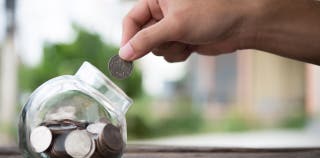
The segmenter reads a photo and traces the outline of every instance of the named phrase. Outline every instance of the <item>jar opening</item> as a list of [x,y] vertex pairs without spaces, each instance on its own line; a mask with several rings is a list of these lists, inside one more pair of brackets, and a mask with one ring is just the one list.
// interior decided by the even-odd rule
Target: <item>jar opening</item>
[[75,75],[78,78],[104,95],[112,104],[116,109],[122,111],[120,112],[126,113],[128,109],[133,102],[131,98],[130,98],[116,85],[107,77],[100,71],[94,66],[88,62],[84,62]]

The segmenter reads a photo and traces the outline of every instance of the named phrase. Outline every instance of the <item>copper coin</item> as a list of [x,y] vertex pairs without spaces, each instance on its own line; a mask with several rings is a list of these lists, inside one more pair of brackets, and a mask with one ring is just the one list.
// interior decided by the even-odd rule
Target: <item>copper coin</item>
[[124,145],[120,129],[115,126],[111,124],[108,124],[104,127],[103,132],[101,135],[101,140],[107,147],[113,151],[120,151],[122,150]]
[[60,135],[55,138],[51,149],[49,153],[47,154],[49,154],[51,158],[71,158],[71,156],[69,156],[65,149],[65,140],[68,134],[69,133],[65,133]]

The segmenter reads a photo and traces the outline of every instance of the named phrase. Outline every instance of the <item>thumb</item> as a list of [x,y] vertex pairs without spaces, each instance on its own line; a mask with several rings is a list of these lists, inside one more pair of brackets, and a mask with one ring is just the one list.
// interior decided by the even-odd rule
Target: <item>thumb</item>
[[126,44],[121,48],[120,47],[119,56],[123,59],[129,61],[131,61],[139,58],[145,55],[161,44],[171,40],[172,34],[174,34],[170,30],[169,24],[165,18],[157,23],[149,27],[145,28],[140,31],[130,39],[128,43]]

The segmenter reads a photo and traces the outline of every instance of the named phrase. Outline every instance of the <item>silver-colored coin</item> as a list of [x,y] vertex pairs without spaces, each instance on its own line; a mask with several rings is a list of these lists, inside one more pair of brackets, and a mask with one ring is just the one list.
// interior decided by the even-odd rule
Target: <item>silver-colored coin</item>
[[94,153],[95,149],[95,145],[94,141],[91,137],[86,130],[75,130],[68,134],[67,138],[66,136],[65,145],[65,149],[66,151],[71,157],[76,158],[85,158],[89,157]]
[[48,127],[42,126],[38,126],[40,127],[37,127],[31,131],[30,140],[30,142],[35,152],[39,153],[43,152],[48,149],[52,141],[52,134]]
[[109,61],[108,67],[111,74],[113,76],[118,79],[124,79],[128,78],[131,74],[133,69],[133,62],[126,61],[120,58],[119,55],[114,55]]
[[92,134],[97,135],[101,133],[102,133],[103,130],[106,125],[106,123],[105,123],[97,122],[99,123],[94,123],[87,126],[87,128],[86,128],[88,132]]
[[54,134],[61,134],[67,132],[69,132],[78,128],[76,125],[68,124],[70,125],[56,124],[51,124],[53,125],[48,125],[48,127],[52,132]]

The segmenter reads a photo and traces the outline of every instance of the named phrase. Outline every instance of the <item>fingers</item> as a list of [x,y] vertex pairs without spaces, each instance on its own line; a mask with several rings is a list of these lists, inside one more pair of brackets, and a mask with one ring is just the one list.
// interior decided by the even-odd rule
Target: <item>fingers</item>
[[144,29],[153,25],[157,23],[157,20],[153,19],[152,19],[141,28]]
[[192,51],[189,48],[186,44],[175,42],[171,42],[164,44],[159,47],[158,48],[153,50],[153,54],[157,55],[158,56],[163,56],[166,61],[171,62],[181,62],[186,60],[190,55]]
[[148,4],[152,17],[158,21],[162,19],[163,17],[163,13],[159,4],[158,0],[147,0]]
[[168,55],[164,56],[164,58],[167,62],[172,63],[178,62],[182,62],[188,59],[192,52],[193,51],[189,51],[189,50],[182,53],[178,54],[176,54]]
[[131,38],[129,42],[125,43],[127,44],[121,48],[119,52],[119,56],[123,59],[129,61],[131,61],[141,57],[150,52],[151,50],[168,41],[171,41],[173,34],[171,30],[169,29],[171,24],[169,23],[167,19],[164,18],[157,23],[138,32]]
[[130,38],[131,38],[147,24],[151,19],[155,19],[157,21],[161,20],[163,18],[163,14],[158,2],[158,0],[140,0],[137,4],[127,15],[124,19],[123,22],[123,31],[121,45],[122,46],[128,42]]
[[121,45],[122,46],[129,41],[129,39],[133,37],[141,28],[143,26],[150,20],[152,16],[149,7],[148,2],[145,0],[140,0],[137,4],[127,15],[124,19],[123,22],[123,29]]

